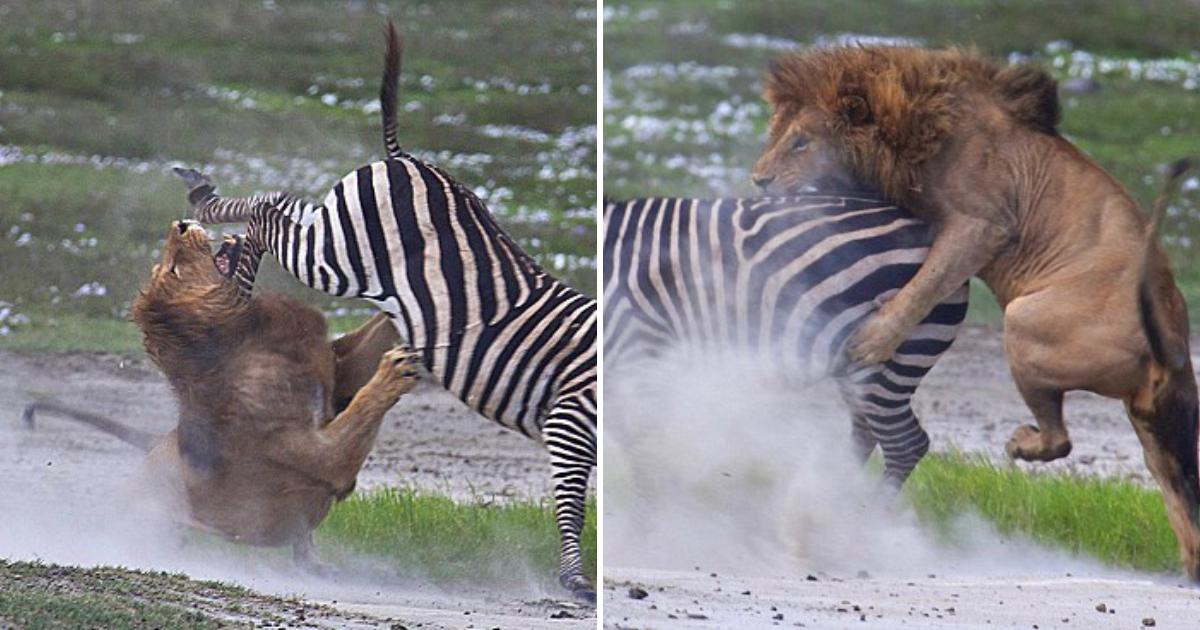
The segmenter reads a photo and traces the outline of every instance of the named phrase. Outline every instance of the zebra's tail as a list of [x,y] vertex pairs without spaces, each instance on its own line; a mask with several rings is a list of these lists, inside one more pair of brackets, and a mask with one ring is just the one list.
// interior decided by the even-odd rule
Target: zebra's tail
[[1190,159],[1185,158],[1170,165],[1161,191],[1153,206],[1152,213],[1144,235],[1144,253],[1139,276],[1138,297],[1139,311],[1154,359],[1175,373],[1182,370],[1188,365],[1190,357],[1188,342],[1188,322],[1186,306],[1173,281],[1167,264],[1157,245],[1159,228],[1167,206],[1180,179],[1193,165]]
[[387,45],[384,68],[380,91],[380,100],[382,116],[382,126],[386,157],[392,159],[409,156],[401,147],[398,138],[398,128],[397,107],[401,64],[402,44],[390,18],[387,22]]
[[73,409],[50,402],[43,401],[30,404],[24,409],[23,418],[25,425],[30,429],[35,428],[35,415],[38,411],[55,413],[81,423],[89,425],[107,433],[139,449],[143,452],[149,452],[159,440],[160,436],[124,425],[110,419],[86,412]]

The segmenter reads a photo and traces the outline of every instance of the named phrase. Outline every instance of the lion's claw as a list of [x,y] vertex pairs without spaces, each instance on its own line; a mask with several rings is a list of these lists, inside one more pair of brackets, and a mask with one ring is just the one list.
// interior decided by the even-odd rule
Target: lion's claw
[[848,354],[852,360],[861,365],[872,365],[884,362],[892,358],[899,347],[907,337],[908,331],[894,325],[889,317],[883,313],[876,313],[866,321],[851,339]]
[[397,395],[410,391],[415,385],[420,375],[420,370],[423,365],[422,355],[419,351],[403,346],[398,346],[386,352],[381,360],[377,376],[382,379]]

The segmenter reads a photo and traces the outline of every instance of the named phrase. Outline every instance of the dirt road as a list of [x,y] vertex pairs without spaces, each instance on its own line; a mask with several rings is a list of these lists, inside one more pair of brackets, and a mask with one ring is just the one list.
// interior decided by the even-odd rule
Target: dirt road
[[[362,577],[339,577],[338,581],[300,580],[286,563],[274,564],[241,557],[235,550],[214,556],[213,550],[179,549],[166,534],[137,519],[141,453],[115,439],[75,423],[47,416],[31,432],[22,425],[21,410],[36,399],[51,399],[154,431],[168,432],[174,421],[174,403],[166,383],[147,360],[92,354],[32,356],[0,353],[0,475],[5,481],[0,492],[0,557],[89,566],[105,564],[184,572],[195,578],[231,581],[268,593],[295,595],[334,606],[356,620],[355,627],[388,627],[393,623],[420,627],[594,628],[596,611],[564,601],[563,593],[535,584],[500,588],[476,587],[448,590],[414,579],[397,579],[366,561]],[[423,384],[388,413],[376,446],[359,478],[359,489],[384,485],[409,485],[424,491],[466,500],[548,496],[551,481],[546,456],[537,444],[481,418],[435,385]]]

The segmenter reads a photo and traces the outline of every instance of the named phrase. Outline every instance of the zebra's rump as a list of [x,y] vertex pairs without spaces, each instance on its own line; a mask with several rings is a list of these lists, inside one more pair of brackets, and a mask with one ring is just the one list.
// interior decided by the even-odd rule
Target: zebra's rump
[[[808,374],[835,370],[842,362],[845,343],[860,323],[887,299],[911,280],[924,260],[934,236],[933,228],[897,206],[869,198],[817,196],[704,200],[690,199],[643,199],[606,204],[604,211],[604,302],[606,358],[619,359],[669,345],[770,355],[774,363]],[[900,349],[893,363],[923,365],[922,374],[949,345],[966,313],[966,288],[938,305]]]

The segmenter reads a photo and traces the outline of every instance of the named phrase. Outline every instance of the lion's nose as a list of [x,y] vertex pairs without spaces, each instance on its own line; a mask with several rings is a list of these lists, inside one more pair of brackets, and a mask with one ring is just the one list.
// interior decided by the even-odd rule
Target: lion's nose
[[772,175],[753,175],[752,180],[755,186],[764,191],[775,181],[775,177]]
[[181,235],[186,233],[187,231],[195,222],[188,220],[183,220],[177,221],[175,225],[178,231]]

